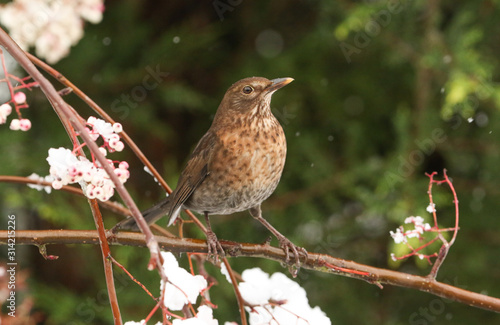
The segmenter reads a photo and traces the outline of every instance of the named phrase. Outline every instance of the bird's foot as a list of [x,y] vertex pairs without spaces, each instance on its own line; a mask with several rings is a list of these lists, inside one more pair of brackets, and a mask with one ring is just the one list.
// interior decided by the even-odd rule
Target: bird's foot
[[224,249],[218,240],[216,234],[212,231],[206,232],[208,251],[208,258],[213,260],[217,265],[219,261],[219,256],[223,258],[225,255]]
[[[303,256],[305,261],[308,257],[308,253],[304,248],[296,246],[289,240],[283,236],[276,238],[279,240],[279,244],[280,248],[282,248],[285,253],[286,257],[286,261],[289,265],[289,270],[293,277],[296,277],[301,264],[300,261],[300,256]],[[294,259],[294,263],[290,263],[290,251],[293,255]]]

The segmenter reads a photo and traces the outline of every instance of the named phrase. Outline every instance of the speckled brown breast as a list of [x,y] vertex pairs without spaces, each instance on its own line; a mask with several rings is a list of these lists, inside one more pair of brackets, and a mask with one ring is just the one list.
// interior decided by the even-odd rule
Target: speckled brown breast
[[192,196],[185,202],[184,206],[198,212],[207,212],[211,214],[228,214],[249,209],[258,205],[272,194],[278,185],[283,169],[286,157],[286,140],[282,127],[273,115],[269,114],[264,117],[250,119],[251,123],[246,123],[242,120],[235,120],[231,128],[226,127],[216,131],[218,142],[215,146],[208,167],[209,174],[194,192]]

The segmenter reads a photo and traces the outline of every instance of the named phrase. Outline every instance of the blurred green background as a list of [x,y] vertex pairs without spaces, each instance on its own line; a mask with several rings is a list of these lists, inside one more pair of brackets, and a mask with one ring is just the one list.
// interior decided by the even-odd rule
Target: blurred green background
[[[396,249],[389,235],[407,216],[420,215],[429,220],[426,172],[448,170],[460,200],[460,233],[438,275],[438,280],[500,298],[499,150],[500,118],[500,96],[498,58],[500,54],[500,1],[312,1],[124,1],[107,1],[102,23],[86,25],[84,38],[71,50],[71,54],[54,66],[119,121],[173,188],[191,150],[208,128],[224,92],[235,81],[249,76],[294,77],[294,82],[274,95],[272,106],[285,131],[288,142],[288,156],[282,180],[275,194],[263,204],[264,217],[295,243],[312,252],[323,253],[379,267],[426,276],[430,269],[426,262],[415,259],[393,264],[389,256]],[[302,270],[297,280],[307,291],[311,306],[319,306],[337,324],[498,324],[500,316],[417,291],[388,286],[383,289],[360,281]],[[27,278],[23,296],[33,298],[33,313],[41,324],[108,324],[112,322],[98,246],[48,246],[48,253],[60,256],[57,261],[44,261],[36,247],[17,247]],[[48,175],[47,152],[50,147],[71,146],[62,126],[39,90],[28,94],[30,109],[23,114],[34,123],[30,132],[10,131],[6,125],[0,126],[0,174],[26,176],[33,172]],[[0,218],[15,213],[19,229],[94,229],[94,223],[86,200],[56,191],[49,195],[20,185],[0,184]],[[212,226],[221,239],[259,243],[271,234],[245,212],[237,215],[212,217]],[[142,210],[164,197],[164,193],[127,149],[113,158],[130,162],[131,179],[125,184]],[[155,303],[117,268],[117,289],[123,320],[143,320]],[[147,249],[114,246],[112,254],[156,295],[159,289],[157,273],[146,271]],[[221,283],[212,289],[212,301],[219,307],[214,313],[220,322],[239,319],[236,300],[229,285],[214,267],[206,267]],[[444,228],[454,225],[454,210],[451,193],[445,186],[435,187],[434,194],[439,220]],[[276,263],[260,259],[240,258],[230,260],[236,272],[257,265],[269,273],[287,271]],[[72,94],[66,98],[85,118],[92,112]],[[121,217],[104,211],[106,226],[111,227]],[[195,227],[186,227],[186,236],[204,237]],[[158,82],[153,88],[143,84],[148,74]]]

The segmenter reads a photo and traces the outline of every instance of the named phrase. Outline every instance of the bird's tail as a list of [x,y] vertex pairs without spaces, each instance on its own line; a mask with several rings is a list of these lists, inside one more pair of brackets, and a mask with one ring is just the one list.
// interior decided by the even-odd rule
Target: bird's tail
[[[166,198],[158,203],[152,207],[142,212],[143,217],[149,225],[152,224],[162,217],[167,214],[170,208],[170,199]],[[129,217],[117,223],[111,230],[114,233],[120,230],[127,230],[138,231],[139,228],[134,218]]]

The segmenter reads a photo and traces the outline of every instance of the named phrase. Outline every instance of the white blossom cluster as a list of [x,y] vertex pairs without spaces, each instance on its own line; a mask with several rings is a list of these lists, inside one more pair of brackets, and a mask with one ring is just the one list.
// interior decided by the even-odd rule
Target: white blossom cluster
[[[200,293],[207,288],[207,281],[202,275],[193,275],[184,269],[180,267],[176,259],[172,253],[168,252],[161,252],[164,262],[163,267],[168,280],[165,289],[165,297],[164,302],[165,306],[171,310],[176,311],[181,310],[187,303],[195,304]],[[165,284],[162,280],[161,285],[161,290],[164,289]]]
[[[108,201],[113,195],[115,186],[106,172],[102,167],[98,161],[92,162],[84,157],[77,157],[71,150],[64,148],[55,149],[51,147],[47,160],[50,166],[50,174],[53,178],[52,187],[59,190],[64,185],[75,183],[80,183],[87,197],[92,199],[96,198],[102,201]],[[120,141],[120,137],[117,133],[122,132],[122,126],[118,122],[113,125],[95,117],[89,117],[87,121],[88,127],[85,129],[95,142],[100,136],[105,143],[98,149],[106,156],[108,151],[122,151],[125,145]],[[118,167],[115,167],[115,162],[109,159],[107,161],[114,171],[122,183],[126,182],[130,175],[128,170],[129,164],[124,161],[118,163]]]
[[[279,325],[283,324],[306,325],[330,325],[331,321],[318,307],[310,308],[305,290],[281,273],[274,273],[271,277],[258,268],[243,271],[242,276],[244,281],[238,285],[243,298],[246,302],[254,306],[253,310],[246,308],[250,315],[248,324],[255,325]],[[173,254],[161,252],[164,262],[164,268],[169,281],[166,288],[164,302],[165,306],[171,310],[181,310],[188,303],[194,304],[199,296],[207,287],[207,282],[201,275],[193,275],[179,267],[178,263]],[[213,318],[213,310],[205,305],[201,305],[195,317],[184,319],[176,319],[172,320],[172,325],[219,325],[218,320]],[[124,325],[141,325],[145,324],[144,320],[139,322],[128,321]],[[223,265],[221,272],[230,280],[226,270]],[[235,325],[237,322],[225,322],[224,325]],[[160,288],[164,287],[163,281]],[[155,325],[161,325],[160,321]]]
[[84,20],[94,23],[100,23],[104,9],[103,0],[14,0],[7,4],[0,6],[0,21],[10,32],[11,37],[25,50],[31,47],[35,47],[37,55],[45,59],[52,64],[57,62],[68,54],[71,46],[75,45],[83,36]]
[[97,141],[100,136],[104,140],[104,145],[100,149],[102,153],[106,156],[107,154],[106,147],[112,151],[122,151],[124,147],[124,143],[120,141],[120,137],[118,133],[122,132],[123,129],[121,123],[114,123],[113,125],[100,119],[90,116],[87,121],[87,125],[91,127],[87,127],[86,129],[89,134],[94,141]]
[[426,210],[427,212],[432,213],[436,212],[435,205],[434,203],[430,203],[427,207]]
[[[102,201],[108,201],[114,193],[114,184],[110,179],[106,172],[98,162],[92,163],[86,158],[81,156],[77,158],[71,150],[62,147],[57,149],[51,148],[47,160],[50,166],[50,174],[54,179],[51,186],[55,189],[60,189],[64,185],[75,183],[79,183],[82,187],[87,197],[92,199],[96,198]],[[128,163],[124,162],[120,162],[117,168],[115,168],[114,162],[108,159],[108,162],[123,184],[129,178]]]
[[[32,173],[31,175],[26,178],[39,182],[43,181],[48,182],[53,182],[54,178],[50,175],[43,177],[40,176],[35,173]],[[27,186],[31,188],[36,189],[39,191],[45,190],[47,194],[50,194],[52,190],[52,186],[45,186],[38,184],[27,184]]]
[[405,224],[413,224],[414,228],[413,229],[409,229],[405,231],[402,226],[396,229],[396,232],[390,231],[390,234],[396,244],[407,243],[408,238],[420,238],[423,233],[430,230],[431,228],[430,224],[424,223],[424,219],[419,216],[412,216],[405,219]]
[[[26,95],[22,92],[16,92],[13,97],[11,101],[0,105],[0,124],[6,123],[8,117],[12,111],[12,106],[8,103],[12,102],[20,107],[25,107],[26,101]],[[17,119],[12,119],[10,125],[10,130],[15,130],[28,131],[31,127],[31,120],[23,118]]]
[[331,321],[326,315],[318,306],[311,308],[308,301],[305,290],[298,284],[290,279],[282,273],[278,272],[270,276],[259,268],[245,270],[242,274],[243,282],[239,284],[240,291],[245,301],[255,306],[252,310],[246,306],[249,316],[249,324],[253,325],[264,324],[274,325],[285,324],[307,325],[311,324],[320,325],[330,325]]
[[2,124],[6,123],[7,119],[7,117],[11,114],[12,110],[12,106],[6,103],[1,105],[0,106],[0,124]]
[[[184,319],[175,319],[172,321],[172,325],[219,325],[218,320],[213,318],[213,310],[207,306],[203,305],[197,308],[198,311],[195,317]],[[144,320],[140,322],[128,321],[123,325],[146,325]],[[156,325],[162,325],[162,322],[157,322]],[[225,323],[225,325],[230,325],[233,323]]]
[[[181,310],[186,304],[195,304],[199,296],[207,287],[207,281],[202,275],[193,275],[184,269],[180,267],[174,255],[169,252],[161,252],[164,262],[163,267],[168,279],[168,283],[161,282],[161,290],[165,289],[164,304],[167,308],[173,311]],[[172,325],[218,325],[218,320],[213,318],[213,310],[205,305],[201,305],[198,309],[196,316],[192,318],[182,319],[174,319]],[[144,324],[144,321],[138,322],[129,321],[124,325],[137,325]],[[158,321],[157,325],[163,324]]]

